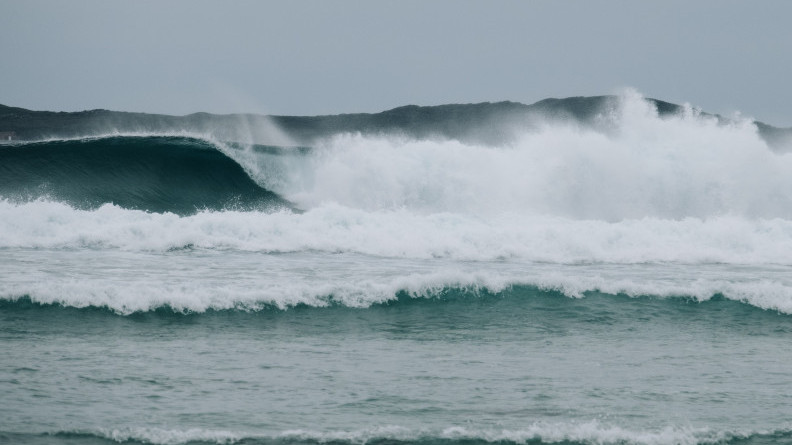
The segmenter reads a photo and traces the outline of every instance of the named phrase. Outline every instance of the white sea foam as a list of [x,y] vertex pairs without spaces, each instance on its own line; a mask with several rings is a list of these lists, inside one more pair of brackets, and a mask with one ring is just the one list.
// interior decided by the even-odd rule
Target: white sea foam
[[789,430],[763,431],[718,431],[707,428],[679,427],[671,426],[657,429],[637,430],[606,424],[596,421],[563,423],[537,422],[520,429],[504,429],[461,427],[455,426],[439,430],[415,429],[392,425],[353,430],[318,431],[314,430],[289,430],[276,433],[239,433],[201,429],[175,430],[152,428],[101,429],[89,434],[93,434],[119,442],[132,440],[164,445],[175,445],[196,441],[224,444],[231,444],[246,440],[278,443],[296,441],[323,443],[349,443],[362,445],[370,442],[384,439],[403,442],[420,443],[425,440],[467,440],[497,443],[525,443],[529,441],[539,441],[543,443],[577,442],[587,444],[686,445],[726,443],[730,440],[762,435],[783,434]]
[[[705,301],[717,294],[761,308],[792,314],[792,269],[788,266],[760,266],[653,264],[612,264],[566,265],[512,261],[458,261],[427,259],[384,258],[353,254],[338,255],[319,252],[278,255],[237,252],[196,252],[154,253],[99,251],[44,250],[7,251],[0,283],[0,299],[12,300],[25,296],[39,303],[79,307],[105,307],[122,314],[168,307],[178,311],[201,312],[211,309],[260,310],[267,307],[287,308],[299,305],[322,307],[334,304],[362,308],[394,300],[402,293],[413,298],[432,298],[447,292],[471,294],[510,292],[514,286],[529,286],[574,298],[581,298],[591,291],[632,296],[683,297]],[[519,292],[509,298],[522,298]]]
[[234,433],[227,431],[202,429],[196,428],[181,430],[175,430],[159,428],[121,428],[119,429],[100,429],[94,433],[88,434],[95,434],[120,443],[124,442],[135,441],[161,445],[177,445],[192,442],[206,442],[218,444],[231,444],[236,443],[244,438]]
[[713,443],[721,442],[731,436],[727,433],[714,431],[704,428],[691,428],[668,427],[658,430],[634,431],[616,426],[604,425],[599,422],[592,421],[577,423],[537,423],[523,429],[515,430],[475,430],[461,427],[449,428],[443,431],[442,437],[457,440],[482,439],[488,442],[501,442],[524,443],[531,440],[539,440],[544,443],[575,442],[580,442],[588,444],[636,444],[657,445],[672,444],[687,445]]
[[536,131],[528,132],[508,147],[474,146],[452,141],[420,140],[342,135],[322,143],[307,156],[254,156],[249,153],[225,151],[238,160],[259,183],[308,209],[330,202],[363,210],[404,209],[424,213],[450,212],[489,216],[511,211],[524,215],[548,215],[579,219],[594,219],[612,221],[649,217],[678,219],[688,217],[707,218],[727,215],[754,218],[792,218],[792,154],[774,153],[760,137],[754,124],[746,119],[722,124],[715,118],[700,115],[690,109],[677,116],[660,118],[653,106],[636,93],[623,94],[616,110],[604,110],[600,120],[608,121],[610,131],[604,132],[571,124],[549,124]]
[[210,249],[230,249],[265,253],[312,251],[357,253],[387,257],[481,260],[508,259],[562,263],[608,262],[617,263],[678,262],[686,263],[792,264],[792,219],[752,219],[734,216],[713,217],[708,219],[686,218],[681,220],[649,218],[611,222],[506,213],[486,218],[471,215],[448,213],[421,214],[406,209],[366,211],[328,203],[301,214],[284,211],[273,213],[251,212],[204,212],[184,217],[130,210],[108,205],[92,211],[77,210],[63,204],[45,201],[17,204],[0,201],[0,248],[108,248],[132,251],[165,251],[186,246]]

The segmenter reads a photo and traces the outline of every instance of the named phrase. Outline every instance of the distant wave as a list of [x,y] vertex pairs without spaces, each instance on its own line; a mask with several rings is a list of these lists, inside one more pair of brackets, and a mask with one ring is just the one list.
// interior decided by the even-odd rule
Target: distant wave
[[0,146],[0,197],[25,202],[41,197],[70,204],[79,209],[94,209],[109,203],[130,209],[191,214],[201,209],[220,210],[294,205],[305,211],[333,204],[362,212],[405,211],[423,215],[448,213],[488,219],[506,214],[614,222],[642,218],[668,219],[734,217],[753,219],[792,218],[792,154],[773,151],[759,135],[755,123],[748,121],[721,121],[686,108],[674,114],[661,116],[654,104],[633,93],[624,95],[611,107],[590,118],[600,124],[594,128],[570,122],[549,122],[521,132],[510,144],[494,146],[434,138],[418,139],[395,135],[342,134],[318,141],[310,150],[219,143],[213,140],[180,136],[114,136]]
[[715,431],[705,428],[681,427],[668,427],[656,430],[636,431],[592,421],[566,424],[536,423],[521,429],[477,429],[462,427],[450,427],[440,431],[423,431],[393,426],[381,427],[355,431],[335,431],[323,432],[307,430],[292,430],[270,435],[258,434],[242,434],[229,431],[206,430],[202,429],[170,430],[155,428],[132,428],[99,430],[95,432],[59,432],[48,434],[0,433],[0,438],[21,443],[38,443],[52,445],[76,443],[86,443],[100,445],[117,443],[167,445],[207,445],[211,444],[268,445],[318,445],[322,444],[345,445],[525,445],[555,444],[568,445],[696,445],[700,444],[743,445],[785,443],[792,439],[792,431],[784,429],[773,431]]
[[185,136],[130,135],[111,135],[109,136],[12,144],[0,146],[0,197],[17,202],[24,202],[44,198],[67,203],[77,208],[90,209],[109,203],[130,209],[188,214],[205,209],[210,210],[283,207],[289,205],[274,193],[261,187],[253,181],[237,163],[223,153],[211,141]]

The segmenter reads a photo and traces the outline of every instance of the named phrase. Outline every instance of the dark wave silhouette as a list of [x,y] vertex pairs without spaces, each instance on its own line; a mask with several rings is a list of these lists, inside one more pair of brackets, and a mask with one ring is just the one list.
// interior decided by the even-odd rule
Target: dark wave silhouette
[[0,146],[0,197],[20,202],[44,198],[65,202],[78,208],[90,209],[109,203],[130,209],[188,214],[204,209],[215,210],[230,208],[245,210],[289,206],[286,201],[255,183],[238,164],[207,141],[186,137],[160,136],[113,136],[100,138],[48,141]]

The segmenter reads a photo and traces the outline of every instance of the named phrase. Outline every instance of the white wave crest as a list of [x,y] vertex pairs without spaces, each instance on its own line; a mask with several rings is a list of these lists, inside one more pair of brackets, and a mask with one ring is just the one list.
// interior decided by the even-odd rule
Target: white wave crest
[[[758,266],[649,264],[627,265],[561,265],[549,263],[487,262],[388,259],[357,255],[328,255],[323,253],[276,255],[238,253],[164,254],[30,250],[9,253],[0,282],[0,299],[13,300],[26,296],[35,302],[73,307],[105,307],[120,314],[149,311],[164,307],[183,312],[200,312],[229,309],[255,311],[270,307],[285,309],[299,305],[322,307],[333,305],[362,308],[391,301],[403,294],[413,298],[433,298],[449,290],[474,295],[508,292],[515,286],[531,286],[543,291],[554,291],[571,298],[583,298],[589,292],[670,298],[683,297],[706,301],[717,295],[765,309],[792,314],[792,276],[789,266]],[[36,268],[44,262],[47,268]]]
[[164,251],[186,247],[236,250],[267,253],[311,251],[356,253],[386,257],[413,258],[440,258],[483,261],[508,259],[569,264],[574,263],[635,263],[658,262],[751,264],[792,264],[792,220],[777,219],[757,220],[731,216],[675,220],[648,218],[615,222],[507,214],[484,218],[468,215],[445,213],[425,215],[406,210],[366,211],[328,204],[301,214],[285,211],[273,213],[251,212],[204,212],[184,217],[127,210],[109,204],[93,211],[77,210],[63,204],[44,201],[21,204],[0,201],[0,248],[106,248],[133,251]]
[[230,445],[238,442],[244,437],[232,432],[220,430],[212,430],[196,428],[181,430],[158,428],[119,428],[117,429],[100,429],[92,433],[119,443],[134,441],[160,445],[178,445],[193,442],[207,442],[222,445]]
[[616,110],[603,110],[601,117],[609,131],[605,132],[573,124],[548,123],[537,131],[528,132],[508,147],[477,146],[447,141],[341,135],[324,142],[307,156],[259,156],[226,152],[237,159],[259,183],[308,209],[330,202],[361,210],[405,209],[423,213],[451,212],[489,216],[505,212],[613,221],[649,217],[679,219],[687,217],[707,218],[728,215],[756,218],[792,218],[792,153],[783,154],[770,150],[751,121],[742,120],[725,123],[689,109],[677,116],[660,118],[654,106],[632,91],[623,95]]
[[220,444],[232,444],[249,440],[265,443],[297,443],[301,442],[322,443],[339,443],[364,444],[380,440],[417,443],[439,440],[458,441],[480,441],[492,443],[524,443],[535,441],[548,444],[566,442],[602,445],[616,444],[655,445],[691,445],[725,443],[735,439],[742,439],[758,436],[789,433],[788,429],[769,431],[720,431],[704,428],[670,426],[658,429],[636,430],[606,424],[596,421],[581,422],[539,422],[517,429],[474,428],[454,426],[438,430],[409,428],[392,425],[353,430],[340,430],[324,431],[300,429],[271,433],[240,433],[201,429],[173,430],[158,428],[138,428],[100,429],[90,433],[118,442],[137,441],[160,445],[177,445],[196,441]]

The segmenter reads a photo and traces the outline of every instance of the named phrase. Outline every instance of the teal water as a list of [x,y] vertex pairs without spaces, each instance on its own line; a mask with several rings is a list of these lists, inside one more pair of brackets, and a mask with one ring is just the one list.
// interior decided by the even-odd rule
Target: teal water
[[435,296],[416,299],[404,295],[393,301],[363,309],[343,307],[211,311],[198,314],[175,313],[167,309],[121,316],[106,309],[42,305],[25,298],[0,306],[0,333],[5,355],[1,369],[4,403],[0,411],[6,432],[27,432],[45,443],[67,443],[89,437],[170,443],[176,436],[195,441],[246,439],[251,443],[380,440],[457,442],[460,438],[475,443],[490,440],[522,443],[527,440],[586,442],[638,441],[688,443],[776,433],[788,420],[788,407],[792,399],[789,343],[792,338],[790,316],[719,298],[704,302],[590,293],[580,300],[522,285],[496,294],[445,289]]
[[284,207],[289,205],[273,193],[258,186],[236,162],[219,151],[216,145],[198,138],[181,136],[140,136],[116,136],[10,144],[0,147],[0,196],[20,202],[44,198],[68,203],[74,207],[89,209],[112,203],[126,208],[157,212],[170,212],[180,214],[191,214],[204,209],[236,208],[241,209]]

